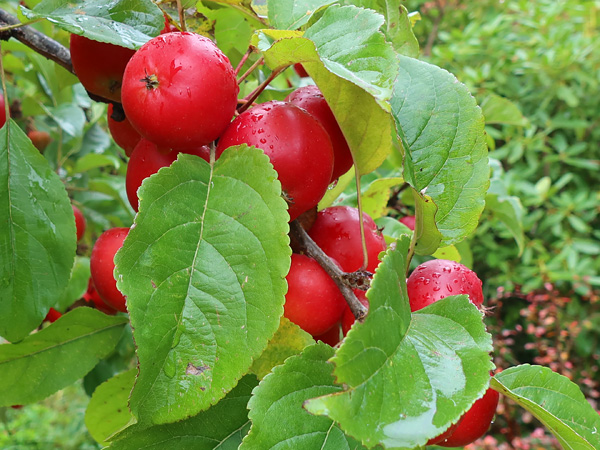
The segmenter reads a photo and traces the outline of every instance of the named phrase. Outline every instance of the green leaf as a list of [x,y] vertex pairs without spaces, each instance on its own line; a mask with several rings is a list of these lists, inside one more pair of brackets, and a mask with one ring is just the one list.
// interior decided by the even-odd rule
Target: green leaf
[[490,92],[488,92],[483,98],[480,103],[482,109],[486,124],[500,124],[520,126],[527,126],[529,123],[528,119],[524,117],[517,105],[506,98],[497,95]]
[[271,374],[264,378],[255,390],[248,405],[252,422],[250,432],[241,445],[240,450],[263,450],[281,448],[338,450],[364,448],[349,438],[328,418],[310,415],[302,407],[304,402],[312,397],[340,392],[342,388],[334,384],[331,364],[326,361],[333,355],[333,349],[326,344],[318,343],[305,349],[301,355],[291,357],[281,366],[276,367]]
[[335,0],[270,0],[267,2],[268,10],[268,17],[270,25],[276,29],[287,30],[294,30],[299,28],[307,23],[314,12],[324,6],[334,3]]
[[331,360],[335,364],[334,374],[337,383],[348,387],[344,391],[310,400],[304,405],[310,413],[329,416],[346,432],[370,447],[381,443],[387,448],[413,448],[440,434],[484,393],[489,384],[489,370],[493,367],[489,354],[492,349],[491,336],[485,332],[481,312],[463,295],[443,299],[411,315],[406,290],[406,261],[409,239],[404,237],[397,241],[397,249],[389,250],[376,272],[367,296],[371,305],[365,321],[354,325]]
[[128,318],[121,316],[108,316],[96,310],[81,306],[65,314],[52,324],[38,332],[28,336],[19,343],[0,345],[0,377],[2,381],[0,388],[0,406],[7,406],[17,404],[27,404],[39,401],[78,380],[91,370],[99,360],[105,357],[113,351],[123,331]]
[[118,158],[112,155],[91,153],[90,153],[78,159],[75,165],[74,171],[77,173],[80,173],[98,168],[110,166],[118,169],[121,164]]
[[442,259],[460,262],[462,258],[460,253],[455,246],[447,246],[438,249],[432,256],[437,259]]
[[394,79],[398,70],[398,64],[393,50],[379,30],[383,23],[383,17],[371,11],[350,6],[342,7],[333,4],[325,10],[321,17],[309,26],[304,34],[288,31],[262,30],[254,36],[253,43],[263,51],[266,64],[273,69],[287,66],[300,61],[322,92],[338,122],[351,149],[355,163],[361,175],[373,171],[384,161],[392,147],[393,122],[389,113],[390,109],[388,101],[391,97]]
[[118,287],[126,296],[137,348],[140,372],[131,397],[131,408],[140,423],[166,423],[192,416],[214,404],[231,389],[265,348],[279,326],[286,288],[285,278],[290,264],[287,205],[281,196],[280,184],[267,156],[261,151],[244,145],[231,148],[222,154],[213,167],[200,158],[182,154],[170,168],[164,168],[144,182],[139,190],[140,208],[133,227],[115,259],[119,276]]
[[78,137],[82,135],[86,120],[85,114],[81,108],[74,104],[62,104],[56,107],[44,107],[45,111],[57,124],[57,125],[69,135],[74,137]]
[[369,185],[366,191],[362,195],[362,202],[363,212],[365,212],[374,219],[381,217],[386,215],[388,210],[387,204],[391,194],[391,188],[402,184],[405,181],[400,177],[393,177],[389,178],[379,178]]
[[443,237],[443,245],[459,242],[476,228],[479,217],[485,205],[485,197],[489,184],[489,170],[485,140],[483,115],[464,85],[458,82],[454,76],[441,68],[400,55],[400,71],[395,85],[394,96],[391,102],[397,128],[405,149],[404,178],[415,190],[430,196],[438,208],[436,219],[437,226]]
[[96,441],[103,444],[108,438],[123,428],[134,419],[128,407],[128,403],[129,395],[133,387],[137,370],[133,369],[119,374],[111,378],[97,387],[91,398],[85,413],[85,423],[89,432]]
[[0,222],[0,336],[12,342],[22,339],[41,323],[48,311],[58,300],[69,280],[76,250],[76,234],[74,217],[71,205],[63,184],[44,158],[14,121],[9,120],[0,131],[0,204],[2,218]]
[[339,177],[333,188],[328,189],[325,194],[319,202],[318,207],[319,211],[328,207],[332,205],[337,198],[343,193],[348,185],[355,180],[355,171],[353,166],[348,172]]
[[383,30],[388,41],[392,43],[397,53],[407,56],[415,58],[419,57],[419,46],[418,41],[413,32],[412,25],[407,9],[401,4],[400,0],[345,0],[340,3],[347,5],[353,5],[374,10],[385,17],[385,24]]
[[77,300],[81,298],[86,291],[88,286],[88,281],[90,277],[90,265],[88,257],[77,256],[71,272],[71,276],[67,286],[63,293],[54,307],[61,312],[63,312]]
[[44,18],[61,28],[71,33],[82,35],[90,39],[134,49],[139,48],[153,36],[157,36],[164,26],[164,17],[160,9],[150,0],[114,0],[108,3],[103,0],[74,0],[67,2],[63,0],[43,0],[31,10],[21,6],[23,12],[27,18],[32,19]]
[[250,427],[247,406],[252,391],[257,385],[256,377],[247,374],[227,396],[214,406],[186,420],[171,424],[160,425],[147,428],[137,425],[133,425],[117,436],[117,440],[108,448],[112,450],[168,449],[187,450],[236,450]]
[[486,208],[499,220],[503,223],[512,235],[519,248],[519,255],[521,255],[525,247],[525,238],[523,226],[523,221],[524,209],[518,197],[508,195],[508,190],[504,176],[504,171],[500,161],[491,159],[489,164],[492,168],[492,177],[486,200]]
[[564,376],[554,372],[549,368],[538,366],[522,365],[507,369],[496,375],[491,382],[491,386],[499,392],[509,397],[536,417],[554,434],[564,449],[587,449],[591,450],[600,448],[600,415],[590,405],[577,385]]
[[417,240],[415,248],[415,253],[419,255],[431,255],[438,249],[443,238],[438,228],[435,220],[438,209],[430,196],[420,194],[413,190],[413,194],[415,201],[415,232],[417,236]]
[[405,225],[397,220],[391,217],[384,216],[374,220],[376,224],[379,228],[383,228],[382,232],[384,236],[386,243],[389,246],[393,242],[404,235],[411,237],[413,233],[413,231]]
[[250,369],[259,379],[264,378],[276,366],[284,363],[287,358],[301,352],[306,347],[314,343],[312,336],[290,321],[286,318],[282,316],[279,328],[269,343],[266,349],[259,358],[255,360]]

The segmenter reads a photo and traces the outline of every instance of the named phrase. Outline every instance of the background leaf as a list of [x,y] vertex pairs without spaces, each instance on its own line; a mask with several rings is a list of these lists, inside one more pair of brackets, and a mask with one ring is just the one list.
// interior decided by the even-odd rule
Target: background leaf
[[157,36],[164,26],[164,16],[158,7],[150,0],[114,0],[108,3],[102,0],[75,0],[67,2],[60,0],[43,0],[31,10],[22,7],[23,13],[30,19],[45,18],[68,32],[84,36],[90,39],[134,49],[139,48],[153,36]]
[[247,406],[252,389],[257,385],[257,379],[252,375],[248,375],[241,379],[235,388],[217,404],[193,417],[176,423],[155,426],[148,428],[137,425],[133,425],[117,436],[117,440],[108,448],[114,450],[164,449],[191,450],[236,450],[250,427]]
[[[300,61],[320,89],[332,110],[352,151],[355,164],[361,174],[373,171],[384,161],[392,147],[393,122],[389,113],[389,100],[398,68],[395,54],[379,29],[383,23],[383,17],[376,13],[351,6],[342,7],[333,4],[325,10],[321,17],[309,26],[304,33],[261,30],[253,41],[264,53],[266,64],[272,68],[283,67]],[[355,114],[359,109],[362,114]]]
[[244,440],[239,450],[261,450],[287,448],[308,449],[341,450],[363,448],[352,439],[347,437],[329,418],[309,415],[302,407],[304,401],[313,397],[341,391],[341,387],[334,384],[331,364],[326,361],[333,355],[333,349],[326,344],[318,343],[305,349],[301,355],[291,357],[281,366],[276,367],[271,374],[267,376],[253,392],[249,405],[252,426],[248,435]]
[[58,302],[53,306],[62,313],[77,300],[81,298],[87,289],[90,276],[90,272],[89,257],[76,256],[75,263],[72,269],[70,278],[67,286],[63,293],[60,297]]
[[400,0],[343,0],[341,3],[345,5],[353,5],[373,10],[383,15],[385,19],[385,24],[383,30],[387,41],[392,43],[396,52],[403,55],[415,58],[419,57],[419,44],[416,37],[413,32],[411,22],[406,7],[402,4]]
[[292,30],[299,28],[308,22],[312,14],[321,7],[334,3],[335,0],[271,0],[267,2],[269,23],[273,28],[285,30],[289,29]]
[[134,419],[128,407],[128,401],[130,393],[133,387],[137,370],[135,369],[130,369],[111,378],[97,387],[90,400],[85,415],[85,421],[88,431],[97,442],[103,443],[111,436],[118,431],[124,428],[130,421]]
[[260,355],[279,326],[286,286],[284,278],[289,268],[290,256],[286,207],[275,172],[262,151],[239,145],[224,152],[212,167],[201,158],[183,155],[169,168],[164,168],[144,182],[139,190],[140,208],[133,227],[116,259],[119,276],[118,286],[126,296],[139,357],[139,375],[131,397],[131,408],[140,423],[166,423],[192,416],[215,403],[227,393],[248,370],[254,358]]
[[379,178],[369,185],[365,192],[362,195],[362,202],[363,212],[365,212],[374,219],[376,219],[386,215],[388,211],[387,203],[391,195],[391,188],[403,184],[404,180],[400,177],[392,177],[388,178]]
[[520,126],[529,126],[529,121],[525,118],[517,105],[508,99],[489,92],[487,92],[480,103],[485,119],[486,124],[500,124]]
[[0,131],[0,206],[3,218],[0,222],[0,336],[12,342],[22,339],[41,323],[48,311],[58,300],[67,285],[73,264],[76,246],[76,232],[73,212],[64,185],[29,139],[12,119]]
[[254,361],[250,369],[259,379],[264,378],[276,366],[282,364],[289,357],[298,354],[306,347],[314,343],[312,336],[290,321],[286,318],[282,316],[279,328],[260,357]]
[[486,391],[489,381],[489,370],[493,367],[488,353],[492,350],[491,336],[485,332],[481,312],[464,296],[450,297],[437,302],[411,315],[406,292],[406,260],[409,238],[401,237],[395,250],[389,250],[376,272],[367,296],[371,307],[364,323],[354,325],[331,360],[335,366],[334,373],[337,383],[348,387],[344,391],[309,400],[305,406],[310,413],[329,416],[346,432],[370,447],[380,443],[387,448],[413,448],[438,435],[459,418],[466,409]]
[[400,56],[400,69],[391,103],[394,117],[405,148],[404,178],[416,190],[431,197],[438,208],[436,223],[446,245],[459,242],[476,228],[479,217],[485,205],[484,199],[489,183],[489,171],[485,140],[483,115],[464,85],[458,82],[454,76],[440,68],[411,58]]
[[492,379],[491,384],[494,389],[509,397],[538,418],[556,437],[564,449],[600,449],[600,436],[597,432],[600,428],[600,415],[589,404],[577,385],[564,376],[554,372],[547,367],[524,365],[508,368],[497,375]]
[[0,387],[0,406],[7,406],[18,404],[27,404],[39,401],[81,378],[94,367],[99,360],[107,356],[112,352],[120,337],[128,318],[121,316],[108,316],[96,310],[82,306],[65,314],[52,324],[40,331],[27,337],[17,344],[8,344],[0,345],[0,377],[3,381]]

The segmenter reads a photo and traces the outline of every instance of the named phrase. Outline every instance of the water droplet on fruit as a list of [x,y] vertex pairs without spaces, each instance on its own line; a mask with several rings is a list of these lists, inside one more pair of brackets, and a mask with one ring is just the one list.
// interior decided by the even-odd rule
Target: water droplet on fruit
[[447,288],[448,292],[452,292],[453,290],[451,285],[450,284],[446,284],[446,290]]
[[433,289],[434,292],[437,292],[441,290],[442,289],[438,286],[434,286]]
[[266,144],[267,140],[265,138],[261,138],[260,141],[261,144]]

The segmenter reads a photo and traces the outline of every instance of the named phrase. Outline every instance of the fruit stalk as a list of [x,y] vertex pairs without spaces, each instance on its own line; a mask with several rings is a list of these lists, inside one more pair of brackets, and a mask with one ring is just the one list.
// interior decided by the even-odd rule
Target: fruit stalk
[[357,298],[352,289],[347,283],[347,274],[342,271],[323,251],[306,232],[296,219],[290,223],[290,230],[294,237],[299,243],[304,250],[306,254],[317,261],[329,275],[337,285],[344,297],[356,319],[360,321],[366,316],[368,310]]
[[[56,41],[50,38],[38,31],[28,26],[23,26],[7,30],[2,35],[2,40],[8,40],[8,38],[13,37],[43,56],[55,62],[69,71],[74,74],[69,50]],[[21,24],[19,20],[2,9],[0,9],[0,26],[7,25],[14,25]]]

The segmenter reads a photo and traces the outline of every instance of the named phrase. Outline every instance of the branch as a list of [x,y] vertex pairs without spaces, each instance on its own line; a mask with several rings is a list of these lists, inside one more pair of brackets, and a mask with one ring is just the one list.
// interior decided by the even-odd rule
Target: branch
[[[18,40],[38,53],[62,66],[70,72],[74,74],[69,50],[56,41],[48,37],[42,33],[29,26],[23,26],[3,31],[0,35],[0,39],[7,40],[12,37]],[[9,14],[4,10],[0,8],[0,27],[6,25],[17,25],[21,23],[17,18]]]
[[362,321],[366,315],[368,310],[357,298],[352,289],[353,284],[357,287],[363,289],[367,287],[364,279],[368,279],[367,272],[363,272],[345,273],[334,263],[312,239],[302,227],[296,219],[290,223],[290,230],[293,236],[305,251],[306,254],[318,262],[334,281],[340,290],[357,320]]

